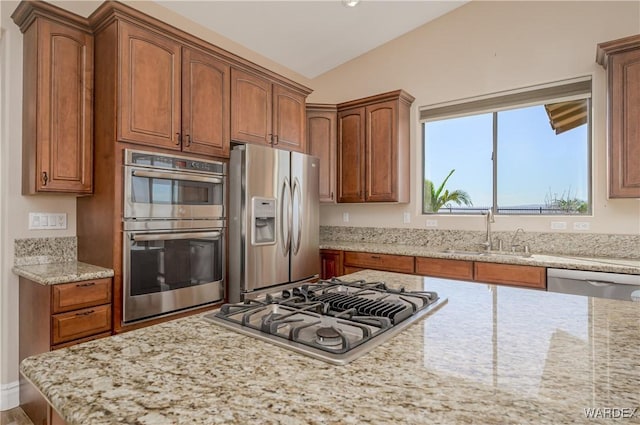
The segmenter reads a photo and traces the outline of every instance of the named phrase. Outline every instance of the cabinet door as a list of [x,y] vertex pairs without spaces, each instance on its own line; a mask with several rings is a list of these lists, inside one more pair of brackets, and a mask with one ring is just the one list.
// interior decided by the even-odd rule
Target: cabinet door
[[336,123],[337,115],[335,109],[332,111],[318,111],[307,108],[307,142],[310,155],[317,156],[320,160],[320,177],[319,186],[320,194],[319,201],[326,203],[335,203],[336,177],[336,136],[337,132]]
[[279,148],[306,153],[305,132],[305,117],[306,113],[305,104],[305,97],[278,85],[273,84],[273,122],[274,138],[273,143]]
[[396,255],[388,254],[377,254],[373,253],[348,251],[344,253],[343,261],[345,266],[345,271],[347,266],[374,269],[376,270],[391,271],[403,273],[414,273],[415,267],[415,260],[413,256]]
[[546,289],[546,268],[542,267],[478,262],[474,262],[474,280],[481,282],[501,284],[519,286],[542,289]]
[[[37,84],[30,88],[25,87],[25,102],[29,101],[29,91],[33,89],[37,96],[35,105],[25,105],[27,112],[25,122],[35,122],[35,126],[25,125],[25,143],[32,146],[26,148],[25,161],[29,162],[24,169],[32,171],[25,181],[34,181],[25,192],[57,192],[90,193],[92,189],[93,85],[93,37],[88,33],[50,21],[41,19],[25,35],[25,64],[37,58]],[[25,85],[30,83],[32,69],[25,69]],[[35,43],[30,45],[33,36],[38,38],[36,51],[31,50]],[[34,107],[38,110],[34,115],[27,114]],[[36,134],[33,138],[34,126]]]
[[638,49],[612,55],[609,67],[609,103],[610,171],[610,198],[640,198],[640,55],[640,47]]
[[445,259],[418,257],[415,258],[415,270],[416,274],[427,276],[443,277],[447,278],[469,280],[473,280],[473,261]]
[[342,251],[334,250],[320,250],[321,262],[321,268],[320,279],[329,279],[333,277],[341,276],[343,274],[343,270]]
[[270,144],[272,140],[272,86],[270,82],[264,79],[237,69],[231,69],[231,139],[235,141],[262,144]]
[[196,153],[224,157],[229,157],[230,137],[229,127],[230,119],[229,93],[230,89],[230,66],[215,57],[189,48],[183,48],[182,95],[183,150]]
[[338,112],[338,144],[337,151],[338,157],[337,172],[338,202],[344,203],[351,202],[364,202],[364,192],[363,188],[365,173],[365,144],[364,140],[365,132],[365,107],[351,109]]
[[180,92],[181,46],[171,39],[133,25],[120,21],[119,26],[120,50],[120,107],[118,119],[118,138],[123,141],[180,150],[181,130],[181,96]]
[[366,146],[365,150],[367,159],[365,187],[366,191],[365,202],[389,202],[397,200],[397,181],[398,177],[397,160],[398,135],[397,126],[397,101],[388,101],[366,107]]

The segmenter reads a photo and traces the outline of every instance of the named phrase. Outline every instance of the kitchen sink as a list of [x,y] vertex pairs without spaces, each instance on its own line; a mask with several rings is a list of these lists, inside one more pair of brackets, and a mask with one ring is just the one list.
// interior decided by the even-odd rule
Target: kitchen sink
[[447,249],[442,251],[444,253],[459,255],[481,256],[489,255],[492,253],[481,251],[469,251],[463,250]]
[[476,251],[458,250],[450,248],[442,251],[443,253],[459,255],[478,256],[496,256],[527,257],[531,257],[531,253],[527,252],[519,252],[497,251]]

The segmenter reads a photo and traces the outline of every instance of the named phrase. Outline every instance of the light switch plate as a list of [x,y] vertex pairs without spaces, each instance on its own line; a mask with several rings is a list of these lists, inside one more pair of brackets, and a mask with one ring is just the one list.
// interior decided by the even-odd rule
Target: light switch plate
[[408,212],[404,212],[403,215],[403,223],[405,224],[409,224],[411,221],[411,214]]
[[348,212],[344,212],[343,215],[343,222],[347,223],[348,221],[349,223],[349,214]]
[[28,229],[31,230],[54,229],[54,230],[65,229],[67,228],[67,213],[44,213],[30,212],[29,214]]
[[438,221],[433,219],[427,219],[426,222],[426,226],[429,227],[437,227],[438,225]]
[[567,223],[562,221],[552,221],[550,227],[554,230],[563,230],[567,229]]

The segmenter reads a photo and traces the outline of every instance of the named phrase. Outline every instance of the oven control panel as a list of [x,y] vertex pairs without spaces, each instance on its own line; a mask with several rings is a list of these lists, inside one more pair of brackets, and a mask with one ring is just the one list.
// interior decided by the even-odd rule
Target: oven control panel
[[127,150],[125,156],[125,165],[134,165],[155,168],[189,171],[209,173],[220,174],[225,174],[225,164],[221,162],[189,158],[178,156],[139,151]]

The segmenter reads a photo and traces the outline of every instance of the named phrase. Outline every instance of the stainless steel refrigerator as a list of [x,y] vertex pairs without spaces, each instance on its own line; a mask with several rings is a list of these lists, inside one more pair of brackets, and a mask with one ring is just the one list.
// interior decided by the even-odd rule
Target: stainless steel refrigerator
[[236,302],[268,292],[281,290],[307,280],[317,278],[320,270],[319,247],[319,159],[308,155],[255,145],[240,145],[231,151],[229,174],[229,302]]

